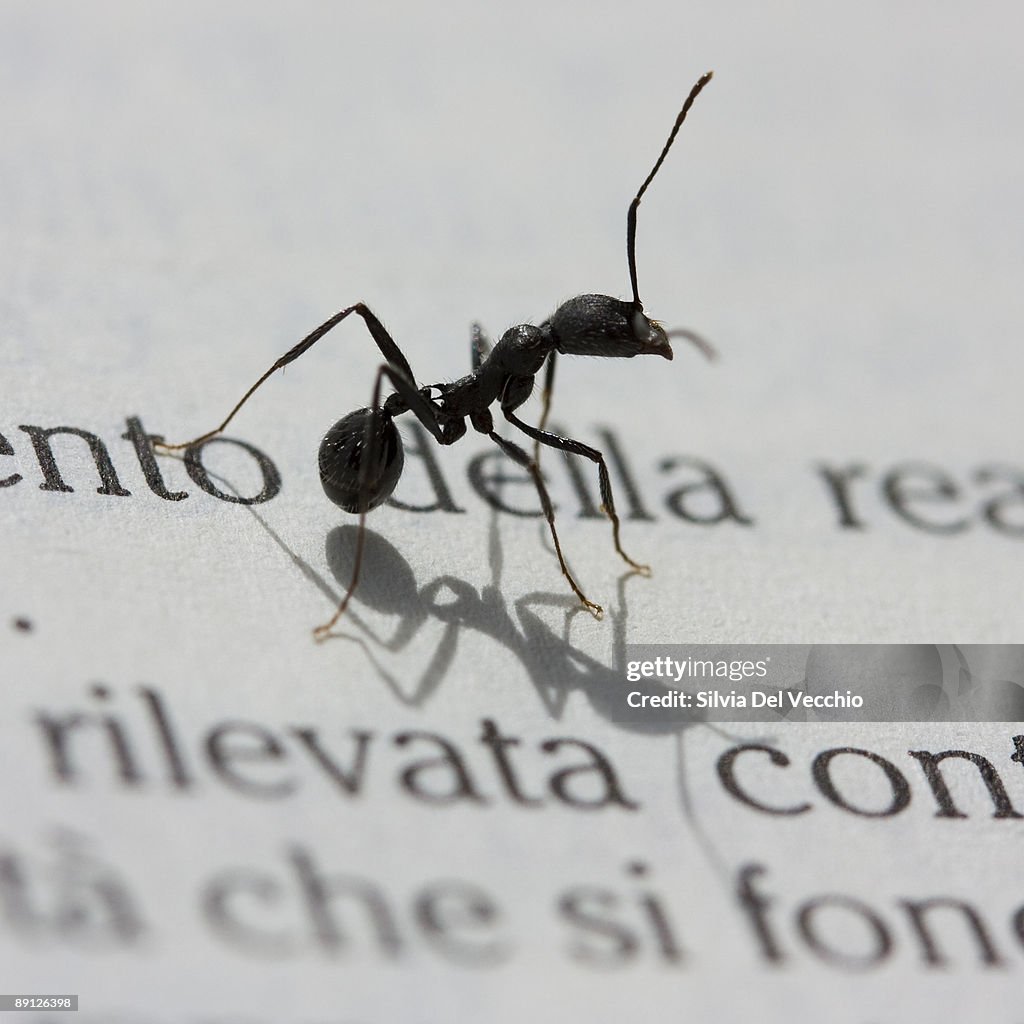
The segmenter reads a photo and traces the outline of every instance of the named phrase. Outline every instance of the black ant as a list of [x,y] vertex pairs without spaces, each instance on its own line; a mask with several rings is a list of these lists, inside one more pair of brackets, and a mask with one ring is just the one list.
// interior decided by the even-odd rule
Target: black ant
[[[587,458],[597,464],[602,508],[612,522],[615,550],[635,570],[649,575],[649,568],[634,561],[623,551],[608,471],[602,452],[584,444],[546,431],[557,354],[626,358],[647,353],[673,359],[669,338],[677,335],[693,342],[709,357],[714,356],[710,346],[690,330],[669,330],[645,315],[638,291],[635,255],[636,217],[640,200],[663,163],[694,100],[713,75],[709,71],[694,84],[653,167],[630,204],[627,217],[627,256],[633,296],[629,302],[598,294],[578,295],[559,306],[552,317],[538,326],[523,324],[508,329],[493,348],[478,323],[472,328],[472,373],[454,382],[418,387],[408,360],[375,315],[361,302],[339,311],[278,359],[249,389],[217,428],[186,443],[160,446],[172,450],[199,444],[221,433],[246,401],[273,373],[294,361],[353,312],[362,318],[385,360],[377,372],[370,406],[348,414],[328,431],[319,448],[319,472],[326,495],[344,510],[359,515],[359,529],[351,581],[331,620],[313,630],[315,638],[321,641],[343,615],[358,583],[364,546],[366,513],[391,496],[404,466],[403,446],[393,418],[410,410],[441,445],[451,445],[467,433],[467,418],[474,429],[490,437],[507,456],[531,473],[549,527],[561,570],[584,607],[600,620],[604,610],[586,597],[565,563],[555,526],[552,506],[539,466],[540,444]],[[542,415],[538,428],[524,423],[515,413],[532,394],[535,378],[546,362]],[[495,432],[491,407],[496,401],[505,419],[534,441],[534,455]],[[386,378],[395,390],[382,401],[382,387]]]

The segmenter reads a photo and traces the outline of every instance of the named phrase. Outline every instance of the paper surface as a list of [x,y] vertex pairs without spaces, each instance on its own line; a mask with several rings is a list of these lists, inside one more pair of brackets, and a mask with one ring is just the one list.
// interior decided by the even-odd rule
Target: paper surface
[[[1017,850],[1024,804],[1019,723],[931,725],[806,722],[628,729],[610,708],[628,644],[909,644],[893,657],[949,665],[953,646],[1020,643],[1024,516],[1021,192],[1019,13],[998,3],[979,11],[749,6],[718,13],[658,4],[508,8],[146,7],[111,4],[86,9],[7,5],[2,18],[0,442],[3,821],[0,827],[0,991],[80,995],[80,1020],[126,1023],[624,1019],[642,1009],[657,1018],[904,1021],[985,1006],[991,1019],[1017,1019],[1024,944]],[[348,586],[357,522],[326,501],[316,473],[317,444],[328,425],[369,402],[380,354],[354,317],[256,394],[218,443],[196,464],[150,451],[147,434],[182,442],[215,426],[272,361],[334,312],[361,299],[382,318],[424,385],[468,374],[473,320],[497,339],[509,325],[540,322],[573,294],[628,295],[625,212],[695,79],[715,71],[639,210],[637,264],[646,311],[714,342],[716,364],[679,340],[673,360],[562,359],[551,422],[607,455],[627,553],[653,566],[651,579],[628,574],[600,512],[595,467],[543,455],[566,558],[603,622],[581,610],[559,570],[531,483],[481,434],[442,450],[408,427],[399,502],[370,513],[362,582],[330,641],[311,641]],[[949,802],[916,752],[964,751],[939,763]]]

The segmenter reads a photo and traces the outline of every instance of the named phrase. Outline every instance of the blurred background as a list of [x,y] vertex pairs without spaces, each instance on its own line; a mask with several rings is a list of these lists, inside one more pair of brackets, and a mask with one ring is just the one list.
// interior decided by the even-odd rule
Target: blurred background
[[[0,422],[4,518],[0,663],[7,696],[4,862],[45,877],[71,830],[140,890],[156,921],[138,949],[101,952],[9,926],[0,938],[12,985],[79,987],[96,1020],[124,1022],[397,1019],[620,1019],[639,1005],[747,1020],[755,999],[764,1019],[922,1017],[929,1007],[1016,1006],[1013,970],[958,989],[956,976],[925,974],[906,938],[881,971],[855,979],[795,958],[791,975],[763,969],[732,899],[740,864],[767,860],[771,892],[859,891],[863,899],[976,891],[993,920],[1008,920],[1000,891],[1015,870],[1005,828],[975,806],[955,841],[937,834],[927,794],[896,822],[851,822],[827,808],[792,825],[745,818],[716,782],[715,757],[737,737],[672,722],[658,736],[633,734],[611,723],[625,643],[1010,643],[1020,639],[1024,316],[1021,11],[1013,4],[638,3],[3,4],[0,8]],[[231,430],[269,455],[282,474],[281,494],[261,506],[234,506],[202,494],[172,457],[158,460],[168,488],[190,491],[179,503],[154,495],[124,434],[128,416],[175,441],[209,430],[267,365],[334,311],[362,299],[382,317],[424,384],[468,373],[471,321],[497,336],[511,324],[542,321],[566,298],[590,291],[628,297],[625,213],[694,81],[715,70],[640,210],[637,255],[641,296],[651,316],[701,332],[722,356],[713,366],[681,342],[674,361],[562,360],[553,419],[589,445],[612,432],[651,516],[625,518],[625,547],[656,568],[651,581],[623,577],[604,522],[575,515],[573,485],[558,458],[546,460],[568,554],[589,595],[608,607],[604,624],[578,614],[539,523],[494,513],[471,489],[466,462],[489,449],[475,436],[434,456],[463,515],[382,508],[371,517],[364,580],[337,640],[315,647],[308,632],[334,609],[351,567],[353,527],[323,498],[314,462],[319,438],[332,421],[367,402],[379,355],[359,323],[347,324],[260,392]],[[236,955],[198,919],[194,893],[216,871],[270,870],[298,843],[328,870],[372,877],[407,902],[422,880],[456,875],[496,889],[511,909],[518,955],[492,973],[443,968],[421,952],[399,967],[359,959]],[[479,740],[485,718],[522,740],[526,779],[542,786],[555,765],[540,745],[552,736],[584,737],[610,757],[645,810],[620,816],[512,806],[411,808],[398,789],[402,729],[447,735],[496,794],[502,785]],[[627,885],[636,907],[639,857],[689,922],[684,976],[645,962],[625,974],[580,971],[546,913],[568,885]],[[193,795],[162,789],[152,745],[143,785],[128,793],[109,782],[109,742],[87,743],[88,781],[70,788],[56,776],[37,727],[39,713],[121,716],[132,736],[154,736],[139,686],[159,693],[201,778]],[[202,759],[207,729],[235,720],[263,722],[307,775],[288,802],[240,800]],[[908,747],[984,749],[1010,777],[1006,728],[918,732],[863,726],[795,726],[785,750],[801,766],[822,746],[857,744],[905,764]],[[360,729],[378,736],[366,800],[337,801],[287,732],[315,722],[338,750]],[[74,493],[45,492],[26,425],[71,425],[103,438],[128,496],[97,495],[88,447],[65,437],[58,461]],[[671,512],[670,493],[694,478],[692,459],[715,468],[747,521],[693,522]],[[238,452],[210,450],[209,469],[251,494],[253,463]],[[396,495],[411,504],[433,500],[421,457]],[[820,468],[849,473],[851,527]],[[510,504],[536,502],[518,485]],[[954,863],[987,867],[969,879]]]

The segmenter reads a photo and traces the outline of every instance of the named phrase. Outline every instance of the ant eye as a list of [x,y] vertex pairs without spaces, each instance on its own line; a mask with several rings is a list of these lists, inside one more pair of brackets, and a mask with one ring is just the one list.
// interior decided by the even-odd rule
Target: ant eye
[[[374,414],[373,410],[365,408],[351,413],[335,424],[326,434],[320,446],[318,460],[322,486],[329,499],[348,512],[357,513],[375,508],[391,495],[401,474],[404,463],[404,454],[401,438],[391,416],[381,410]],[[364,465],[367,454],[368,427],[376,433],[373,465]]]
[[633,313],[631,324],[634,337],[642,345],[641,352],[649,354],[657,354],[671,360],[673,355],[666,332],[659,322],[650,319],[640,311]]
[[631,324],[634,337],[639,341],[646,342],[651,334],[651,326],[647,317],[641,311],[636,311],[633,315]]

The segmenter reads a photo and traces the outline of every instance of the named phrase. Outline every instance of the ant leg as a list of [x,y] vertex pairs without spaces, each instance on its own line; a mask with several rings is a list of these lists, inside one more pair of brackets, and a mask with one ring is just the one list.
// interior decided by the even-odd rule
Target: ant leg
[[344,614],[359,581],[365,541],[365,523],[369,503],[366,495],[368,470],[376,463],[377,454],[383,435],[381,416],[384,412],[381,400],[382,385],[385,378],[391,383],[407,407],[441,444],[452,443],[445,435],[439,422],[437,407],[417,389],[411,379],[393,366],[385,364],[378,368],[372,393],[371,408],[374,414],[367,420],[363,441],[364,455],[360,461],[358,477],[359,517],[354,564],[350,583],[331,619],[313,630],[315,640],[322,641]]
[[318,327],[282,356],[251,386],[218,427],[189,441],[176,444],[157,442],[157,446],[167,450],[177,450],[201,443],[221,433],[257,389],[274,373],[297,359],[333,328],[354,312],[363,319],[372,337],[388,363],[407,377],[410,382],[414,380],[413,373],[405,356],[377,318],[364,304],[360,302],[341,310]]
[[615,509],[610,479],[604,457],[601,452],[578,441],[535,428],[525,423],[517,417],[512,409],[503,408],[503,413],[507,420],[538,443],[566,452],[583,456],[596,463],[598,467],[602,509],[611,520],[613,527],[613,538],[616,551],[629,565],[644,575],[650,575],[650,567],[636,562],[625,553],[620,544],[620,522]]
[[686,339],[696,346],[709,361],[713,361],[717,359],[717,353],[711,343],[695,332],[691,330],[683,328],[673,328],[665,332],[668,338],[679,337]]
[[472,326],[471,357],[471,365],[473,372],[477,371],[484,360],[490,353],[492,346],[489,337],[478,322],[474,322]]
[[[544,431],[549,417],[551,400],[554,384],[557,350],[552,350],[548,355],[542,394],[542,411],[538,429]],[[535,440],[534,449],[534,459],[539,465],[540,457],[540,442]]]
[[586,597],[572,575],[565,561],[555,526],[553,507],[546,487],[537,464],[524,449],[501,437],[492,430],[487,434],[511,459],[529,471],[539,495],[544,515],[548,523],[561,569],[571,588],[582,603],[598,620],[603,618],[603,608]]

